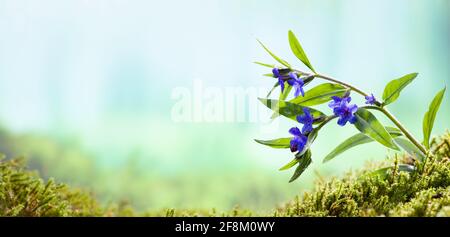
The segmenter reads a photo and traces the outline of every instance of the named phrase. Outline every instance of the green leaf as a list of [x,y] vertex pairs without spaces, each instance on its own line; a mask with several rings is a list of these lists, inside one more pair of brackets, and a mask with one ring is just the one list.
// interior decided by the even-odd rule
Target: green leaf
[[275,68],[275,65],[271,64],[268,64],[260,62],[254,62],[254,63],[262,66],[271,68]]
[[322,104],[330,101],[332,96],[337,96],[341,97],[347,92],[347,88],[337,84],[331,83],[325,83],[318,85],[311,89],[305,92],[305,96],[300,96],[293,99],[288,102],[298,104],[304,106],[312,106]]
[[[385,167],[369,173],[368,176],[381,176],[382,178],[386,178],[391,170],[393,170],[394,166],[388,166],[390,167]],[[398,171],[402,172],[406,172],[411,173],[415,171],[416,170],[414,166],[406,164],[399,164],[398,167]]]
[[264,49],[277,61],[283,65],[289,68],[291,68],[290,64],[288,63],[284,60],[280,58],[270,51],[261,41],[257,40]]
[[284,101],[282,101],[271,99],[258,98],[262,103],[272,110],[282,115],[295,121],[296,121],[296,119],[297,115],[301,115],[304,113],[303,110],[304,108],[308,108],[315,119],[316,118],[323,117],[325,116],[325,114],[315,109],[299,105]]
[[[317,86],[305,92],[305,97],[300,96],[293,99],[288,102],[304,106],[312,106],[322,104],[330,101],[332,96],[337,96],[341,97],[347,92],[346,88],[340,85],[331,83],[325,83]],[[271,118],[273,119],[280,115],[278,113],[274,113]]]
[[424,154],[412,143],[408,140],[403,138],[397,137],[398,138],[394,138],[394,141],[404,150],[413,157],[420,161],[423,161],[425,158],[425,154]]
[[385,127],[387,131],[391,134],[392,137],[396,137],[401,136],[403,135],[402,131],[400,129],[393,127],[387,126]]
[[279,171],[281,171],[289,169],[294,166],[299,162],[299,158],[295,157],[294,159],[290,161],[290,162],[279,169]]
[[289,181],[289,183],[295,181],[306,169],[312,162],[311,155],[311,151],[308,149],[306,153],[303,156],[299,157],[298,165],[293,175]]
[[385,146],[395,150],[399,150],[399,149],[388,132],[387,132],[385,128],[376,118],[372,113],[367,110],[363,108],[359,108],[355,115],[358,118],[354,125],[360,132],[365,134]]
[[[287,98],[289,94],[292,89],[292,86],[290,85],[286,82],[284,82],[285,84],[285,89],[280,93],[279,97],[279,101],[283,101]],[[271,117],[271,119],[274,119],[278,117],[279,115],[279,113],[278,112],[274,112]]]
[[293,138],[278,138],[280,139],[266,140],[261,140],[255,139],[255,141],[261,144],[272,147],[273,148],[289,148],[290,146],[290,140]]
[[310,69],[315,73],[315,71],[305,53],[302,47],[294,33],[293,33],[290,29],[288,34],[290,47],[295,56],[301,61]]
[[382,97],[384,102],[382,104],[387,105],[395,101],[399,96],[401,91],[417,77],[418,73],[411,73],[397,79],[395,79],[388,83],[385,88]]
[[430,146],[429,141],[430,143],[430,137],[431,133],[434,123],[437,112],[438,111],[444,95],[446,88],[444,88],[436,94],[436,95],[429,106],[429,110],[425,113],[423,121],[423,133],[424,139],[423,143],[427,150]]
[[[323,163],[327,162],[344,152],[353,147],[364,144],[374,141],[373,139],[369,137],[362,133],[359,133],[347,139],[339,145],[332,151],[323,159]],[[399,129],[394,128],[390,127],[386,127],[386,129],[392,137],[396,137],[401,136],[403,135]]]

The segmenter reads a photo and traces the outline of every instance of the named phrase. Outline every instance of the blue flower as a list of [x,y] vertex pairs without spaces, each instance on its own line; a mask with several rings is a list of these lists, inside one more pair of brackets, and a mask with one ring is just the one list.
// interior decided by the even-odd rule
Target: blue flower
[[329,103],[329,107],[334,109],[336,107],[340,106],[341,102],[346,101],[344,102],[350,103],[351,99],[351,97],[347,96],[342,97],[332,96],[333,101]]
[[278,68],[273,68],[272,73],[273,73],[273,77],[278,78],[278,84],[279,84],[281,88],[281,92],[285,91],[284,90],[284,81],[282,75],[280,73]]
[[295,127],[292,127],[288,132],[294,136],[291,140],[290,143],[290,148],[291,152],[302,151],[304,148],[307,142],[307,137],[300,132],[299,128]]
[[313,129],[312,124],[313,126],[314,118],[310,112],[310,110],[309,109],[305,107],[303,110],[304,114],[302,115],[297,116],[297,121],[302,124],[303,124],[302,133],[305,134],[312,131]]
[[288,84],[294,87],[295,89],[295,97],[298,97],[300,93],[304,96],[304,91],[303,89],[304,81],[295,74],[296,73],[290,72],[292,73],[289,73],[290,80],[288,80]]
[[334,101],[330,103],[330,107],[331,107],[331,103],[335,103],[333,105],[333,111],[335,115],[339,117],[338,122],[337,122],[340,126],[344,126],[347,122],[350,122],[351,124],[355,123],[357,119],[355,115],[354,114],[358,109],[357,105],[355,104],[350,105],[349,103],[352,99],[350,97],[346,97],[342,98],[336,97],[338,98],[333,98]]
[[364,103],[372,105],[375,104],[376,100],[373,94],[370,95],[366,96],[365,95],[366,102]]

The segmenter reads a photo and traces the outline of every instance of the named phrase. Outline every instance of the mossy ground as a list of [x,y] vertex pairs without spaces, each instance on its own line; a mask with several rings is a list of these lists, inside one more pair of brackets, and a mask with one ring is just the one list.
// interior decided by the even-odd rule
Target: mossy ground
[[[335,178],[317,183],[314,191],[303,194],[277,208],[273,212],[264,214],[236,208],[228,212],[219,212],[215,210],[177,210],[171,209],[146,212],[136,212],[128,204],[109,205],[105,207],[100,204],[92,194],[57,183],[52,180],[44,181],[34,172],[26,170],[23,159],[0,160],[0,216],[450,216],[450,132],[433,140],[432,152],[436,155],[419,166],[414,173],[399,172],[396,165],[401,162],[411,162],[410,158],[406,156],[392,158],[382,163],[368,165],[366,169],[346,174],[343,178]],[[372,170],[392,164],[392,170],[385,176],[371,174]]]

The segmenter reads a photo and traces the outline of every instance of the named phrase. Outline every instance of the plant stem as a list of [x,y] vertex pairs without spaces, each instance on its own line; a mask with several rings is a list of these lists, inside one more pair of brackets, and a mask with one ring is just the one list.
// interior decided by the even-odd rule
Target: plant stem
[[328,117],[315,129],[319,130],[325,125],[332,120],[338,117],[334,115]]
[[[428,150],[416,139],[414,137],[386,108],[382,107],[380,102],[376,101],[375,104],[377,106],[366,106],[366,108],[379,110],[385,114],[403,133],[416,147],[424,153],[424,155],[428,155]],[[336,83],[337,83],[346,87],[365,97],[366,96],[368,96],[368,94],[356,87],[331,77],[319,74],[311,74],[299,71],[296,71],[302,74],[311,75],[315,77],[319,78]]]
[[424,146],[418,141],[417,141],[411,133],[395,118],[395,116],[390,113],[387,109],[383,107],[373,106],[367,106],[364,108],[370,109],[374,109],[380,111],[386,115],[403,133],[414,145],[426,155],[428,154],[428,152]]
[[365,97],[366,96],[368,96],[368,94],[357,88],[351,85],[346,83],[330,77],[323,75],[319,74],[315,74],[314,77],[320,78],[326,80],[340,84],[356,92]]

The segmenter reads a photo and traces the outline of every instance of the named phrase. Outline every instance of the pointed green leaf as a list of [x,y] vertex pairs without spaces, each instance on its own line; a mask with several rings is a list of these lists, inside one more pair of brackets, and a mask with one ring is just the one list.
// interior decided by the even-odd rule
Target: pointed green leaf
[[387,132],[385,128],[376,118],[372,113],[367,110],[363,108],[359,108],[355,115],[358,118],[354,125],[360,132],[365,134],[385,146],[395,150],[399,150],[399,149],[388,132]]
[[[296,121],[296,119],[297,115],[301,115],[304,113],[303,110],[304,106],[302,106],[295,104],[289,102],[270,99],[259,98],[260,101],[269,108],[274,111],[282,115],[295,121]],[[310,111],[314,118],[324,117],[326,115],[321,112],[315,109],[307,107]]]
[[[359,133],[347,139],[339,145],[332,151],[323,159],[323,163],[329,161],[342,153],[355,146],[365,144],[374,141],[373,139],[369,137],[362,133]],[[400,130],[395,128],[390,127],[386,127],[386,129],[392,137],[395,137],[402,136],[402,134]]]
[[341,97],[347,92],[347,88],[337,84],[331,83],[325,83],[318,85],[311,89],[305,92],[305,96],[300,96],[293,99],[288,102],[298,104],[304,106],[312,106],[322,104],[330,101],[332,96],[337,96]]
[[294,159],[290,161],[290,162],[279,169],[279,171],[283,171],[289,169],[294,166],[299,162],[299,158],[295,157]]
[[298,165],[293,175],[289,181],[290,182],[292,182],[296,180],[306,169],[312,162],[311,155],[311,151],[308,149],[304,155],[298,158]]
[[283,65],[289,68],[291,68],[290,64],[288,63],[284,60],[280,58],[270,51],[261,41],[257,40],[264,49],[277,61]]
[[260,62],[254,62],[254,63],[262,66],[271,68],[275,68],[276,66],[272,64],[268,64]]
[[290,47],[295,56],[301,61],[310,69],[315,73],[315,71],[305,53],[302,47],[294,33],[290,30],[288,34]]
[[280,139],[266,140],[261,140],[255,139],[255,141],[261,144],[272,147],[273,148],[289,148],[290,146],[290,140],[293,138],[278,138]]
[[403,138],[397,137],[398,138],[394,138],[394,141],[405,151],[417,160],[422,161],[425,159],[425,155],[412,143],[408,140]]
[[387,105],[395,101],[399,96],[401,91],[417,77],[418,73],[411,73],[397,79],[395,79],[388,83],[385,88],[382,96],[384,105]]
[[425,113],[423,121],[423,133],[424,139],[423,143],[426,148],[428,149],[430,145],[429,146],[431,132],[433,127],[436,115],[442,101],[446,88],[444,88],[436,94],[436,95],[429,106],[429,110]]

